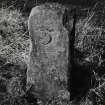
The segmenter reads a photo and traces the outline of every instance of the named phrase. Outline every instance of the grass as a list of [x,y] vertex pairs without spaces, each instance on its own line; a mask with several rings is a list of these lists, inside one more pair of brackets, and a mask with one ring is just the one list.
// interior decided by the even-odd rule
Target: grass
[[[101,8],[103,5],[103,8],[105,7],[103,3],[98,2],[92,9],[92,10],[87,16],[85,19],[79,21],[77,25],[78,32],[77,33],[79,41],[78,44],[77,48],[78,48],[82,51],[88,52],[86,59],[93,64],[92,69],[93,75],[95,82],[93,86],[89,91],[85,99],[82,100],[84,101],[80,103],[84,105],[91,105],[94,103],[96,105],[104,105],[105,103],[105,76],[105,59],[103,55],[104,53],[105,55],[105,42],[104,44],[105,38],[104,40],[105,35],[104,33],[105,31],[104,24],[100,23],[102,22],[97,20],[100,18],[100,20],[103,20],[104,18],[104,10],[105,9],[101,10],[102,8]],[[88,103],[88,100],[91,103],[91,104]],[[101,6],[99,6],[100,4]],[[104,20],[103,22],[104,23]],[[83,30],[80,30],[81,29]]]
[[[93,77],[95,81],[94,85],[88,92],[85,98],[84,96],[79,102],[73,101],[70,102],[68,98],[69,97],[69,93],[66,91],[61,91],[58,96],[53,98],[51,101],[50,105],[93,105],[94,102],[95,104],[96,105],[104,105],[105,103],[105,78],[103,74],[104,74],[105,62],[104,56],[105,52],[104,45],[105,47],[104,40],[104,34],[101,33],[105,31],[105,30],[99,27],[95,27],[92,22],[92,18],[95,14],[95,12],[91,13],[93,14],[90,14],[85,18],[81,20],[81,19],[78,21],[77,26],[77,30],[76,34],[77,40],[76,48],[81,49],[79,50],[88,52],[88,55],[86,55],[86,59],[84,59],[94,64],[93,70],[94,68],[94,73]],[[28,63],[30,42],[30,38],[27,27],[27,17],[24,17],[20,11],[21,10],[14,9],[10,10],[9,8],[0,8],[0,56],[1,60],[5,59],[5,64],[8,63],[15,63],[15,64],[24,62]],[[18,79],[17,77],[12,79],[9,85],[10,86],[9,90],[10,94],[12,94],[11,92],[15,90],[10,90],[13,88],[18,89],[13,86],[17,83],[18,87],[20,83],[21,82],[18,82],[19,77]],[[14,104],[14,103],[18,98],[16,97],[14,98],[12,97],[13,102],[8,105],[10,105]],[[19,88],[19,92],[22,91],[20,86]],[[18,95],[16,94],[19,94],[14,92],[13,94]],[[89,38],[85,40],[84,40],[86,36],[86,38]],[[27,105],[26,101],[25,104],[23,105]],[[95,4],[95,8],[97,7]],[[7,101],[4,102],[8,102],[8,99]],[[95,33],[96,31],[97,33],[97,34]],[[95,36],[92,35],[95,34]],[[31,104],[30,104],[28,105],[33,105]],[[94,41],[92,40],[95,39]],[[102,73],[100,72],[103,71]],[[21,101],[19,98],[20,101],[21,103]]]
[[6,58],[7,62],[12,62],[16,63],[20,61],[24,60],[25,53],[26,54],[27,54],[29,49],[30,42],[29,35],[27,29],[27,19],[21,15],[23,14],[18,10],[10,10],[7,8],[1,8],[0,11],[0,54],[1,58]]

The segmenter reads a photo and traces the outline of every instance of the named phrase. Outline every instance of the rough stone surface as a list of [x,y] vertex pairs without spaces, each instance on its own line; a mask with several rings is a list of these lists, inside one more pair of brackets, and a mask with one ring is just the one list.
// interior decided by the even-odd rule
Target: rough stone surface
[[37,6],[34,8],[32,10],[29,17],[29,25],[28,23],[29,30],[31,37],[32,43],[32,47],[30,53],[30,58],[29,67],[27,73],[27,84],[29,84],[33,85],[32,89],[34,94],[38,97],[44,99],[48,99],[52,97],[57,94],[58,91],[66,88],[67,77],[68,61],[68,32],[65,28],[62,23],[62,19],[65,8],[64,6],[57,4],[48,4],[50,3],[38,6]]

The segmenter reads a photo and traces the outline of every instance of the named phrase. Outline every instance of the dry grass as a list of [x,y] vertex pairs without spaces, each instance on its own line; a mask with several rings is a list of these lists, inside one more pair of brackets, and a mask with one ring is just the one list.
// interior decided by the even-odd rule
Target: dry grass
[[[95,14],[95,12],[92,12],[92,14],[90,14],[84,19],[78,21],[77,26],[77,30],[76,34],[78,35],[77,37],[77,41],[76,48],[80,49],[82,51],[88,51],[88,55],[86,55],[86,59],[84,60],[87,60],[95,65],[93,70],[94,74],[93,76],[95,80],[95,84],[94,85],[89,91],[86,96],[87,97],[83,97],[80,102],[71,101],[70,103],[68,100],[68,91],[66,94],[66,91],[58,93],[60,95],[52,99],[50,104],[48,105],[93,105],[93,103],[96,103],[96,105],[104,105],[105,103],[105,79],[104,75],[105,61],[104,57],[103,57],[105,53],[104,48],[105,48],[104,37],[105,35],[102,33],[105,33],[105,32],[104,28],[100,27],[95,27],[92,19]],[[9,10],[9,8],[1,8],[0,11],[0,58],[3,59],[4,59],[5,57],[6,61],[5,63],[10,62],[12,63],[27,62],[28,58],[30,42],[29,35],[27,29],[27,18],[22,16],[22,13],[18,10]],[[84,40],[86,36],[86,38],[88,39]],[[103,71],[103,73],[100,72]],[[96,4],[95,7],[96,9]]]
[[0,56],[7,59],[7,62],[15,62],[15,63],[19,61],[24,60],[24,59],[25,54],[27,54],[29,49],[30,42],[29,35],[27,29],[27,19],[21,15],[23,14],[18,10],[10,10],[7,8],[1,8],[0,11]]

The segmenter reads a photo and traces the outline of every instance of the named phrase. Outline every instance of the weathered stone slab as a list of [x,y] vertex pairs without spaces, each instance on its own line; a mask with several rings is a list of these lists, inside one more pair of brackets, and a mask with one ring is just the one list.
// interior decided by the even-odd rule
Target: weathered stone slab
[[65,28],[62,23],[65,7],[59,4],[52,4],[46,3],[46,4],[38,6],[37,6],[34,8],[32,10],[30,14],[28,25],[30,34],[31,35],[32,47],[30,53],[30,58],[29,67],[27,73],[27,83],[33,85],[32,89],[35,96],[40,98],[43,100],[49,99],[50,98],[57,94],[58,91],[64,89],[66,89],[67,78],[68,60],[68,32]]

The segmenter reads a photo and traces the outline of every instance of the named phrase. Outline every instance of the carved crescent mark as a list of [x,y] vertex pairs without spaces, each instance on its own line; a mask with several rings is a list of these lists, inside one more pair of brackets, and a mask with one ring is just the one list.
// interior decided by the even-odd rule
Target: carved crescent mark
[[44,45],[46,45],[50,43],[51,43],[52,39],[53,38],[49,35],[48,34],[45,38],[44,36],[44,39],[40,40],[40,43]]

